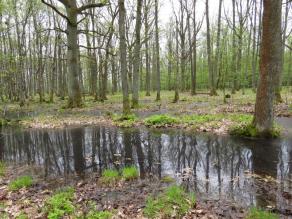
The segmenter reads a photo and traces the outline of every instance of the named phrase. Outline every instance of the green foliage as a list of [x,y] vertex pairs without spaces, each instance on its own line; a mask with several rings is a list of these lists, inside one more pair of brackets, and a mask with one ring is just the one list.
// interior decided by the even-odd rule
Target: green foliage
[[75,208],[72,202],[74,195],[74,189],[70,188],[66,188],[61,191],[58,192],[47,200],[46,205],[46,212],[48,215],[48,219],[58,219],[63,217],[63,216],[72,214],[74,212]]
[[262,210],[255,208],[251,208],[253,209],[250,209],[248,216],[247,215],[246,219],[279,219],[279,216],[275,214]]
[[0,162],[0,177],[5,175],[6,167],[5,163],[1,161]]
[[108,170],[104,170],[102,174],[101,181],[102,183],[107,184],[114,184],[121,179],[120,178],[118,171],[116,170],[106,169]]
[[87,214],[86,219],[109,219],[113,217],[113,214],[111,212],[107,211],[90,211],[88,215]]
[[169,176],[165,176],[161,178],[161,182],[164,183],[171,183],[175,182],[175,179]]
[[137,179],[139,176],[139,172],[137,168],[133,166],[129,167],[125,167],[122,172],[122,177],[126,180],[128,181]]
[[116,125],[120,127],[129,128],[133,126],[137,120],[137,119],[136,115],[132,114],[128,114],[126,115],[113,115],[112,118]]
[[144,124],[147,126],[160,126],[171,125],[179,123],[179,120],[176,118],[166,114],[163,114],[159,115],[154,115],[149,117],[144,120]]
[[216,114],[216,115],[211,114],[209,115],[192,115],[184,116],[182,119],[182,120],[184,123],[193,124],[201,124],[213,121],[217,121],[223,119],[224,117],[224,116],[220,114]]
[[28,219],[28,217],[25,213],[21,212],[16,218],[17,219]]
[[[235,126],[232,127],[229,132],[230,132],[231,135],[243,137],[261,137],[261,134],[254,125],[250,123],[248,124],[242,123],[244,124],[242,124]],[[280,136],[281,135],[281,131],[280,128],[276,127],[274,127],[274,129],[269,133],[269,137],[276,138]]]
[[8,186],[11,191],[15,191],[20,189],[23,188],[27,188],[31,186],[33,182],[33,180],[31,176],[22,176],[11,182]]
[[194,194],[187,194],[181,187],[177,186],[170,186],[164,193],[159,195],[156,199],[151,197],[147,199],[146,206],[143,213],[146,217],[153,218],[159,217],[159,216],[163,218],[170,218],[174,215],[180,218],[184,215],[194,206],[195,202],[195,198]]

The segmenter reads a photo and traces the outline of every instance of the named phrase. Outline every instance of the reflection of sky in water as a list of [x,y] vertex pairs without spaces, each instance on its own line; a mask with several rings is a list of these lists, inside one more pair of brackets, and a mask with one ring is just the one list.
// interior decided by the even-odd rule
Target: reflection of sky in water
[[[292,192],[292,139],[274,140],[239,140],[227,136],[221,137],[201,134],[197,135],[191,135],[179,130],[165,131],[150,131],[146,129],[135,129],[126,131],[114,128],[98,127],[81,128],[50,131],[40,130],[17,131],[12,129],[4,129],[0,141],[0,158],[15,163],[42,165],[45,176],[62,175],[75,172],[79,174],[85,171],[100,171],[105,168],[119,167],[119,162],[122,166],[126,163],[137,165],[141,172],[151,173],[157,177],[167,175],[174,177],[181,182],[180,173],[187,169],[191,169],[191,175],[188,182],[182,182],[192,190],[196,190],[197,194],[214,198],[218,197],[232,199],[246,205],[255,204],[265,205],[273,203],[284,206],[291,204],[283,199],[282,192]],[[278,193],[274,198],[262,191],[256,188],[257,183],[255,179],[250,177],[248,173],[267,175],[276,178],[280,183],[274,187]]]

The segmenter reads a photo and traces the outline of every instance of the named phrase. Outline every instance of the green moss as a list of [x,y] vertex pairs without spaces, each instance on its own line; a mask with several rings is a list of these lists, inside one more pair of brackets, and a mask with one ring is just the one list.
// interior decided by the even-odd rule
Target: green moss
[[107,211],[90,211],[88,215],[84,218],[89,219],[109,219],[113,217],[113,214],[111,212]]
[[147,126],[160,126],[171,125],[179,123],[179,119],[166,114],[162,114],[160,115],[154,115],[149,117],[144,120],[144,124]]
[[118,171],[116,170],[106,169],[108,170],[104,170],[102,174],[101,181],[102,183],[107,184],[113,184],[117,183],[120,179],[120,177]]
[[6,166],[4,162],[0,161],[0,177],[5,175],[6,170]]
[[248,216],[247,215],[246,219],[279,219],[280,217],[278,215],[262,210],[255,208],[251,208],[253,209],[250,209]]
[[15,191],[20,189],[23,188],[27,188],[31,186],[33,182],[33,180],[31,176],[22,176],[11,182],[8,186],[11,191]]
[[129,181],[130,180],[134,180],[138,178],[139,176],[139,172],[137,168],[133,166],[131,167],[125,167],[122,172],[122,176],[125,180]]
[[[155,218],[159,217],[164,218],[170,218],[175,214],[176,217],[180,218],[184,215],[194,206],[195,202],[195,198],[194,194],[189,194],[184,191],[181,187],[177,186],[171,186],[162,194],[161,194],[156,198],[151,197],[147,199],[146,204],[146,206],[143,212],[146,217],[151,218]],[[174,206],[176,206],[175,210]]]
[[48,219],[56,219],[63,218],[63,216],[67,215],[71,215],[75,210],[75,208],[72,202],[74,195],[74,189],[70,188],[66,188],[58,192],[47,200],[46,205],[46,212],[48,215]]

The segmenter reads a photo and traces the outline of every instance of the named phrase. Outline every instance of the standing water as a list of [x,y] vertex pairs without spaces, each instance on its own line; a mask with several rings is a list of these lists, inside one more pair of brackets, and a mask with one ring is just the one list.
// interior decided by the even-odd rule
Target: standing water
[[189,133],[181,130],[151,130],[143,128],[129,129],[121,129],[113,127],[99,126],[95,127],[84,127],[53,130],[23,130],[12,128],[4,128],[0,137],[0,159],[11,164],[40,166],[44,180],[50,177],[61,176],[65,177],[73,173],[79,176],[84,176],[92,171],[99,172],[107,168],[119,168],[125,165],[135,165],[139,168],[141,177],[146,177],[160,178],[166,176],[172,177],[190,189],[195,191],[199,196],[211,199],[224,199],[233,200],[246,205],[256,205],[261,207],[274,206],[279,210],[292,212],[292,199],[292,138],[273,140],[256,140],[240,139],[231,137]]

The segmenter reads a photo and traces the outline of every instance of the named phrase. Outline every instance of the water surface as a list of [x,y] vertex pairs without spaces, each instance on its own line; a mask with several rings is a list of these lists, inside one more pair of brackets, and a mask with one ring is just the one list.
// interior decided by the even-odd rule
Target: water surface
[[[126,165],[137,165],[141,177],[147,177],[160,178],[167,175],[172,177],[190,189],[196,191],[198,196],[216,199],[228,199],[237,201],[244,205],[257,205],[263,207],[270,205],[286,211],[290,209],[292,205],[291,195],[292,191],[292,138],[287,137],[283,139],[273,140],[253,140],[233,138],[229,136],[217,136],[213,135],[188,133],[182,130],[151,130],[143,128],[131,129],[121,129],[113,127],[99,126],[95,127],[84,127],[53,130],[38,130],[34,129],[22,130],[15,128],[3,128],[0,138],[0,159],[13,164],[24,164],[40,166],[44,179],[55,176],[61,176],[65,177],[72,174],[82,177],[91,172],[99,172],[107,168],[115,168],[120,169]],[[258,180],[263,176],[266,180]]]

